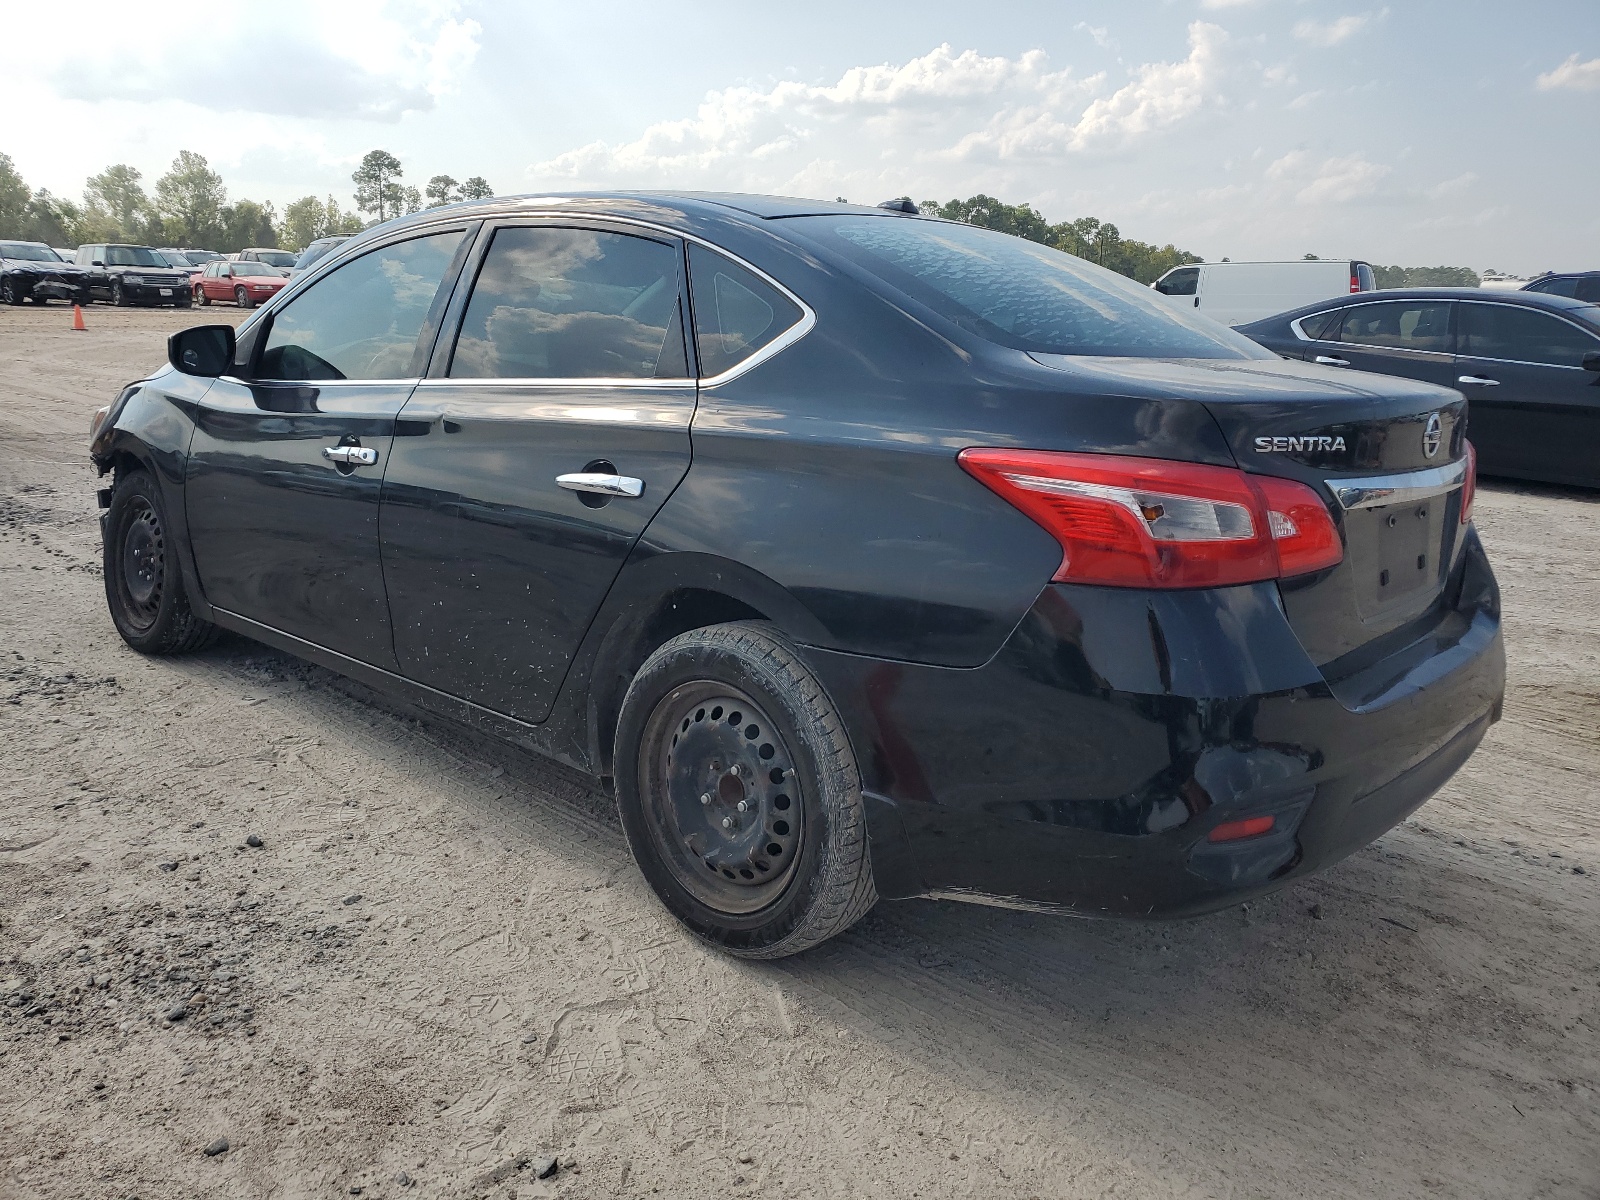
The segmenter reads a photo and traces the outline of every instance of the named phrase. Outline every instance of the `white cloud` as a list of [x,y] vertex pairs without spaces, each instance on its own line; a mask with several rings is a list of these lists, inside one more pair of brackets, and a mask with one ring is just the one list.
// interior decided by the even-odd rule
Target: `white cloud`
[[1270,164],[1263,174],[1267,180],[1292,190],[1295,202],[1304,205],[1342,205],[1372,197],[1378,192],[1381,181],[1392,172],[1390,167],[1370,162],[1358,154],[1326,158],[1315,162],[1306,151],[1292,151]]
[[1258,0],[1202,0],[1202,7],[1209,10],[1225,10],[1252,6]]
[[[212,111],[258,113],[301,118],[350,118],[393,122],[406,112],[430,109],[439,96],[450,93],[476,56],[481,29],[476,21],[456,17],[457,3],[426,0],[342,0],[332,5],[311,0],[280,0],[270,8],[203,4],[190,0],[169,0],[145,14],[154,27],[183,30],[182,36],[90,39],[46,73],[55,93],[66,100],[151,102],[179,101]],[[120,19],[121,5],[91,0],[80,16],[89,27],[110,28]]]
[[650,125],[635,140],[619,144],[595,141],[529,167],[540,184],[554,183],[701,186],[793,190],[888,188],[898,194],[911,187],[980,186],[975,180],[1002,178],[1008,170],[1090,151],[1113,152],[1189,120],[1216,96],[1223,73],[1221,53],[1227,34],[1216,26],[1196,21],[1189,29],[1190,53],[1181,61],[1144,64],[1121,88],[1110,89],[1104,73],[1079,79],[1070,69],[1051,71],[1044,52],[1032,49],[1014,58],[983,56],[944,45],[910,62],[851,68],[829,86],[785,81],[768,88],[735,87],[709,93],[693,116]]
[[1370,13],[1343,16],[1329,22],[1320,22],[1310,18],[1299,21],[1292,29],[1295,37],[1321,47],[1333,47],[1347,40],[1367,27],[1373,19]]
[[1600,56],[1580,63],[1578,54],[1574,53],[1558,67],[1537,77],[1536,84],[1539,89],[1546,91],[1562,89],[1585,91],[1600,90]]

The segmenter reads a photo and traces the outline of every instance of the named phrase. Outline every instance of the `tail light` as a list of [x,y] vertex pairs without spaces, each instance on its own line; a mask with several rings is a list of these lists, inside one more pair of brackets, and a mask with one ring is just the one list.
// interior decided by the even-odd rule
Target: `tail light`
[[1461,499],[1460,522],[1464,525],[1469,523],[1476,490],[1476,451],[1470,440],[1464,440],[1465,448],[1465,475]]
[[1223,823],[1213,828],[1208,835],[1207,840],[1214,843],[1234,841],[1255,837],[1271,832],[1275,825],[1275,815],[1266,815]]
[[969,447],[957,457],[963,468],[1054,536],[1064,551],[1054,581],[1133,587],[1176,588],[1223,586],[1300,575],[1335,565],[1342,560],[1343,546],[1326,504],[1309,486],[1290,480],[1249,475],[1235,468],[1112,455]]
[[1349,290],[1352,294],[1361,292],[1360,282],[1358,274],[1352,271],[1349,282]]

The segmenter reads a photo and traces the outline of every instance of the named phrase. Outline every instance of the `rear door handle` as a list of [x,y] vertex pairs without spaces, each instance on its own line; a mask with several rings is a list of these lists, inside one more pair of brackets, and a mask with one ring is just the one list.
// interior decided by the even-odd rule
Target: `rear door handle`
[[323,457],[332,462],[353,465],[374,465],[379,457],[375,449],[356,446],[340,446],[322,448]]
[[644,482],[638,478],[602,473],[571,473],[558,476],[556,481],[561,488],[575,491],[634,498],[643,494]]
[[1346,367],[1349,366],[1348,360],[1339,357],[1319,355],[1314,358],[1314,362],[1318,364]]
[[1500,381],[1480,375],[1475,376],[1463,375],[1458,378],[1458,383],[1468,385],[1489,387],[1492,386],[1499,386]]

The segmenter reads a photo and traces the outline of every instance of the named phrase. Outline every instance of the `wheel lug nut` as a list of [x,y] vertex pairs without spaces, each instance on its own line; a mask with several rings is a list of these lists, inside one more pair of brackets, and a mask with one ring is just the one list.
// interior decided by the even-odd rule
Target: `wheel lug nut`
[[700,803],[704,806],[708,806],[711,802],[712,798],[710,792],[701,794],[700,799]]
[[747,801],[742,800],[737,803],[737,811],[742,812],[748,811],[750,806]]
[[724,829],[729,829],[732,825],[732,819],[726,817],[722,819],[721,824]]

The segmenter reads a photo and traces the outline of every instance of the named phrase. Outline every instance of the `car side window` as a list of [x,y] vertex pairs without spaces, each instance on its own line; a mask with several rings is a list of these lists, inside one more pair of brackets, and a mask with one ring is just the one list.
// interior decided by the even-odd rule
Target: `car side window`
[[1466,356],[1562,366],[1578,367],[1585,355],[1600,351],[1600,340],[1559,318],[1524,307],[1486,303],[1467,303],[1462,306],[1461,336],[1462,352]]
[[677,244],[616,232],[549,226],[519,226],[497,229],[478,275],[463,318],[449,370],[451,378],[610,379],[688,378],[681,317],[682,253]]
[[1338,336],[1339,341],[1352,344],[1441,353],[1449,352],[1449,328],[1450,306],[1448,302],[1415,301],[1366,304],[1345,309]]
[[1310,314],[1300,319],[1300,328],[1310,340],[1318,340],[1330,337],[1336,332],[1343,309],[1333,309],[1322,312]]
[[1170,273],[1157,283],[1156,291],[1169,296],[1194,296],[1197,291],[1199,268],[1183,268]]
[[1574,294],[1575,298],[1581,301],[1593,303],[1600,303],[1600,275],[1590,275],[1579,278]]
[[716,376],[737,366],[801,321],[804,313],[794,302],[749,270],[714,251],[692,243],[689,254],[696,343],[701,376]]
[[1566,277],[1556,277],[1530,284],[1522,290],[1539,292],[1570,297],[1575,297],[1579,279],[1573,275]]
[[[273,316],[255,373],[257,378],[275,380],[397,379],[420,375],[419,338],[441,284],[464,235],[459,229],[388,245],[355,258],[311,286]],[[226,274],[231,266],[221,263],[218,275]]]

